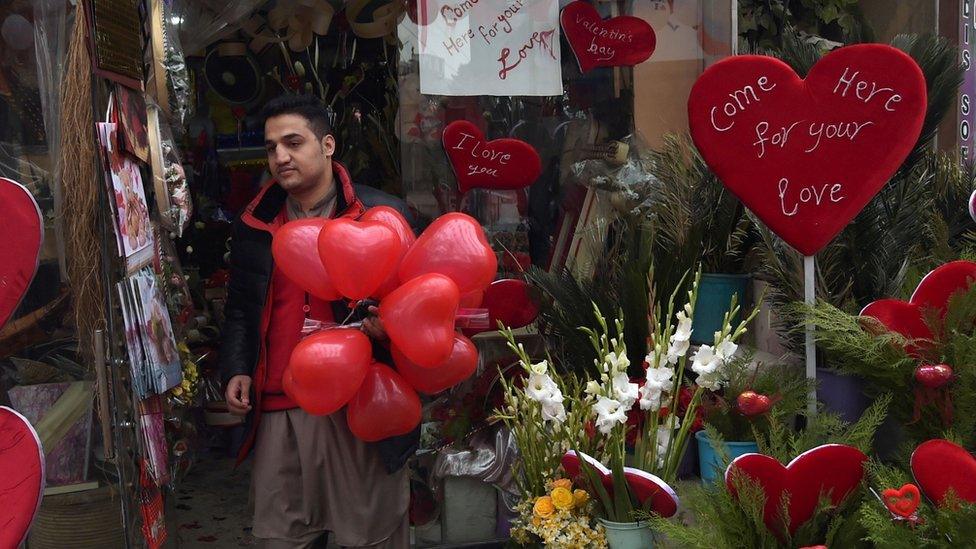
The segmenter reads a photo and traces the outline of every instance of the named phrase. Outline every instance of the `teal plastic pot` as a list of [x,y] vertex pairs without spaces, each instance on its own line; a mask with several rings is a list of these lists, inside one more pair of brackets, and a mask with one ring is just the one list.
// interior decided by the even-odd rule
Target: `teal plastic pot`
[[[718,455],[712,446],[710,438],[704,429],[695,433],[698,447],[700,471],[702,482],[706,487],[713,484],[717,478],[724,475],[725,469]],[[732,459],[747,453],[758,453],[758,445],[754,442],[724,442],[723,446],[726,453]]]
[[[714,343],[714,333],[721,329],[724,317],[728,310],[733,295],[738,295],[738,303],[742,305],[751,276],[747,274],[717,274],[703,273],[700,280],[692,327],[693,329],[691,339],[692,343],[709,344]],[[738,323],[738,316],[732,319],[733,324]]]
[[645,522],[615,522],[600,518],[599,522],[604,526],[609,549],[643,549],[655,547],[653,532]]

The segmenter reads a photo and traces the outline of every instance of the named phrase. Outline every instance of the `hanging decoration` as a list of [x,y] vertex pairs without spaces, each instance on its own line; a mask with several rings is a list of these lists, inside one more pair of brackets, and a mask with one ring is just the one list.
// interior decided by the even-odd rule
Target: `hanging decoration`
[[457,180],[459,189],[463,194],[473,188],[484,188],[498,190],[508,190],[519,189],[532,185],[538,178],[542,171],[541,159],[535,148],[523,141],[517,139],[505,138],[487,141],[481,130],[470,121],[460,120],[447,125],[442,135],[443,146],[449,158]]
[[[345,10],[345,16],[353,33],[360,38],[369,39],[392,37],[395,33],[396,27],[404,11],[403,1],[397,0],[387,0],[383,2],[376,2],[376,0],[347,0]],[[372,6],[371,12],[365,9]]]
[[560,17],[561,27],[578,62],[581,72],[586,73],[597,67],[633,66],[648,60],[655,50],[656,36],[650,24],[639,17],[624,16],[602,19],[595,7],[585,0],[578,0],[566,6],[562,11]]
[[921,488],[922,492],[937,505],[942,506],[948,492],[952,491],[959,500],[976,504],[976,459],[964,448],[948,440],[934,439],[923,443],[916,448],[911,457],[911,469],[917,485]]
[[[295,52],[301,52],[310,47],[316,35],[323,36],[328,33],[335,11],[331,4],[326,0],[278,0],[273,8],[268,14],[268,25],[287,41],[289,49]],[[261,38],[261,47],[268,42],[271,38]]]

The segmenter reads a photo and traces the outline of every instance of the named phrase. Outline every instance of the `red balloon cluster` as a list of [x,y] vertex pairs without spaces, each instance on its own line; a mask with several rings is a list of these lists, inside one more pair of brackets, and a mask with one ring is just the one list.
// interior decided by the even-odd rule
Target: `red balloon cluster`
[[328,415],[346,406],[349,427],[355,436],[368,442],[408,433],[420,423],[421,407],[417,393],[434,394],[447,389],[472,376],[478,364],[478,352],[471,340],[455,331],[455,321],[460,305],[476,306],[496,275],[498,261],[478,221],[462,213],[449,213],[437,219],[416,239],[407,221],[393,208],[383,206],[369,209],[360,219],[306,219],[289,222],[277,230],[272,245],[274,260],[283,273],[311,294],[326,300],[345,298],[356,302],[370,297],[380,299],[379,316],[391,341],[396,369],[373,361],[371,341],[361,331],[349,329],[324,330],[307,337],[295,348],[282,383],[286,394],[311,415]]

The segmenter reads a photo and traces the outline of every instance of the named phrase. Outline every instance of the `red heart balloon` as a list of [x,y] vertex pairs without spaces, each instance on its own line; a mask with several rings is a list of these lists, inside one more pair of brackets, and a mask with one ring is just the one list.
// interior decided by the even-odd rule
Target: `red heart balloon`
[[360,389],[349,403],[347,410],[347,419],[349,428],[356,437],[368,443],[411,432],[421,421],[421,404],[418,395],[397,372],[385,365],[375,363],[370,366]]
[[477,347],[466,337],[459,334],[455,336],[451,354],[445,362],[432,368],[419,365],[409,360],[397,347],[393,346],[392,353],[398,371],[409,384],[419,392],[430,395],[435,394],[452,387],[468,378],[476,371],[479,357]]
[[448,213],[436,219],[424,232],[403,258],[398,272],[402,284],[421,275],[429,273],[439,273],[452,279],[462,294],[485,289],[493,280],[497,271],[497,258],[490,246],[481,226],[474,218],[462,213]]
[[911,457],[911,469],[916,482],[927,497],[938,505],[942,505],[947,493],[952,490],[957,498],[965,502],[976,503],[976,459],[962,447],[947,440],[935,439],[924,442],[916,448]]
[[401,252],[396,261],[396,268],[381,285],[374,295],[381,299],[399,286],[399,278],[397,270],[403,257],[416,240],[413,230],[404,217],[394,208],[387,206],[379,206],[368,209],[361,217],[360,221],[372,221],[379,222],[395,232],[400,242]]
[[349,219],[336,219],[328,221],[322,229],[318,239],[318,249],[321,260],[340,294],[354,301],[365,299],[374,293],[394,272],[402,252],[400,240],[395,232],[382,223],[374,221],[356,221]]
[[912,484],[905,484],[899,489],[885,489],[882,493],[882,500],[890,512],[905,518],[911,517],[915,512],[919,506],[921,497],[918,487]]
[[[677,511],[679,500],[674,490],[663,480],[645,471],[629,467],[624,467],[623,472],[630,491],[641,504],[647,506],[652,511],[665,518],[673,516]],[[613,495],[614,485],[612,471],[594,458],[584,453],[578,453],[574,451],[567,451],[561,459],[561,465],[568,475],[574,482],[584,486],[588,484],[588,479],[581,467],[580,461],[585,461],[594,471],[600,479],[602,484],[609,494]]]
[[43,222],[41,213],[33,197],[27,189],[10,179],[0,178],[0,202],[3,212],[0,216],[0,234],[4,235],[0,243],[0,329],[4,326],[17,308],[28,289],[37,271],[40,249],[43,239]]
[[925,117],[927,102],[925,76],[911,57],[896,48],[879,44],[860,44],[841,48],[823,57],[802,80],[786,63],[770,57],[753,55],[733,56],[706,68],[693,87],[687,102],[691,135],[705,161],[731,191],[780,237],[806,256],[814,255],[839,233],[879,191],[916,144]]
[[499,190],[512,190],[526,187],[534,183],[542,172],[541,158],[536,150],[526,142],[517,139],[507,138],[486,141],[483,132],[469,121],[459,120],[449,124],[443,131],[442,138],[444,149],[447,153],[458,182],[458,187],[462,194],[473,188],[483,188]]
[[455,334],[454,325],[460,297],[457,285],[448,277],[433,272],[414,278],[393,291],[380,302],[379,315],[392,343],[411,361],[424,367],[434,367],[445,362],[452,353]]
[[782,538],[780,513],[784,491],[789,494],[789,531],[791,535],[803,524],[812,518],[821,495],[828,496],[836,507],[860,484],[864,474],[863,464],[868,459],[859,449],[850,446],[837,444],[828,444],[810,450],[799,455],[785,467],[772,457],[755,453],[745,454],[734,459],[726,470],[725,477],[727,487],[734,496],[736,492],[733,479],[742,473],[757,483],[765,492],[764,521],[771,532]]
[[272,253],[276,266],[290,279],[304,290],[321,299],[331,301],[341,298],[317,253],[318,239],[321,231],[327,220],[323,218],[308,218],[287,222],[275,232],[272,242]]
[[585,73],[597,67],[632,66],[647,60],[652,54],[656,45],[656,36],[650,24],[640,18],[631,16],[619,16],[604,20],[592,5],[582,0],[578,0],[567,5],[562,11],[560,18],[561,27],[578,61],[581,71]]
[[14,410],[0,405],[0,492],[3,504],[0,508],[0,547],[17,548],[26,540],[27,534],[40,506],[45,482],[45,458],[39,437],[27,419]]
[[479,289],[466,293],[461,296],[459,304],[461,308],[475,309],[480,307],[484,300],[485,290],[481,290]]
[[[976,280],[976,263],[964,260],[960,260],[947,263],[933,270],[922,279],[908,302],[895,299],[885,299],[877,300],[869,304],[861,311],[860,315],[874,317],[889,330],[900,334],[909,339],[930,339],[934,336],[924,320],[924,309],[935,309],[944,317],[950,298],[956,293],[968,290],[969,286]],[[909,347],[909,352],[915,354],[915,347]]]
[[283,378],[283,386],[288,394],[303,410],[313,415],[329,415],[342,408],[358,391],[372,359],[372,348],[369,338],[357,329],[330,329],[310,335],[297,345],[291,355],[288,367]]

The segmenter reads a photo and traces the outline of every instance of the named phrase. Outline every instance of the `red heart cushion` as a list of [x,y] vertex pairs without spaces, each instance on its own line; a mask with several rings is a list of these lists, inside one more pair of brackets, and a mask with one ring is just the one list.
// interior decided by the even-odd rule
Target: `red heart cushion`
[[928,498],[940,506],[950,488],[960,500],[976,504],[976,459],[962,447],[948,440],[936,439],[924,442],[916,448],[911,457],[911,469],[916,482]]
[[0,327],[1,329],[19,305],[37,270],[40,250],[43,239],[43,223],[40,211],[33,197],[27,189],[12,180],[0,177],[0,203],[3,212],[0,216],[0,233],[3,237],[0,241]]
[[10,408],[0,406],[0,500],[3,504],[0,508],[0,547],[18,547],[26,538],[28,531],[41,503],[45,476],[45,460],[39,437],[26,418]]
[[786,63],[770,57],[750,55],[730,57],[709,67],[694,84],[687,104],[691,134],[705,161],[731,191],[780,237],[806,256],[814,255],[845,227],[883,186],[915,145],[922,127],[927,106],[925,77],[915,62],[905,53],[887,45],[863,44],[843,47],[823,57],[802,80]]
[[764,511],[764,522],[771,532],[782,538],[781,526],[783,522],[780,513],[784,492],[789,496],[789,531],[791,535],[803,524],[812,518],[821,495],[828,495],[833,505],[839,505],[860,483],[864,474],[863,464],[868,459],[859,449],[850,446],[835,444],[828,444],[808,451],[798,456],[785,467],[772,457],[755,453],[745,454],[732,460],[725,474],[726,484],[732,495],[736,493],[733,478],[742,473],[760,485],[766,496]]
[[596,9],[586,1],[578,0],[567,5],[562,11],[560,18],[561,27],[578,61],[581,71],[585,73],[597,67],[632,66],[647,60],[652,54],[656,45],[656,36],[651,26],[641,18],[629,16],[620,16],[603,20]]
[[397,265],[403,254],[403,247],[400,239],[394,231],[381,222],[375,221],[356,221],[348,219],[335,219],[327,222],[322,228],[318,240],[318,249],[321,260],[333,283],[341,295],[353,300],[361,300],[373,294],[397,269]]
[[467,120],[458,120],[448,125],[443,131],[442,140],[458,182],[459,190],[463,193],[473,188],[483,188],[499,190],[510,190],[524,188],[535,182],[542,170],[541,158],[535,149],[527,143],[518,139],[506,138],[486,141],[483,132]]
[[[677,511],[679,500],[674,490],[660,478],[641,470],[624,466],[623,473],[629,488],[634,497],[650,510],[666,518],[674,515]],[[585,460],[601,479],[601,483],[609,493],[613,494],[613,482],[612,471],[594,458],[584,453],[578,453],[574,451],[567,451],[561,459],[561,465],[569,477],[581,485],[586,485],[586,476],[581,467],[580,462]]]

